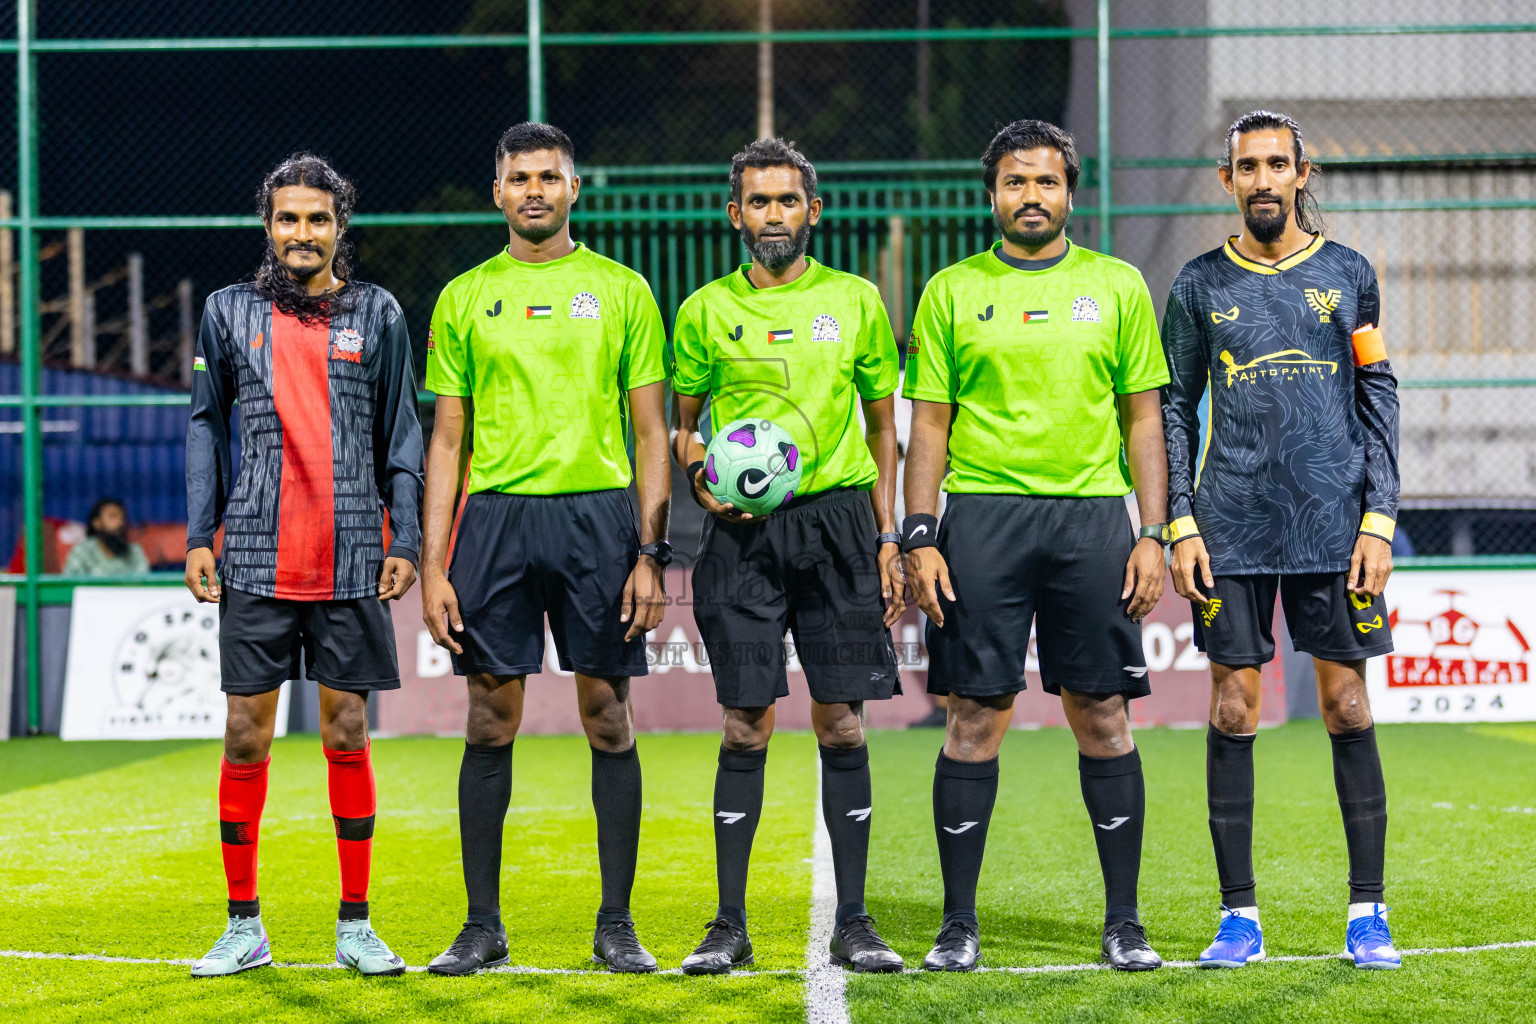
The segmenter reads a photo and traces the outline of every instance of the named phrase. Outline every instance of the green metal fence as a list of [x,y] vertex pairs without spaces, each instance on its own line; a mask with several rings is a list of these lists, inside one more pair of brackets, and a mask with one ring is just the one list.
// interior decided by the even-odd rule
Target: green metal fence
[[[258,227],[250,215],[43,215],[39,200],[38,66],[41,60],[165,54],[364,53],[383,61],[402,51],[493,51],[521,59],[526,68],[526,115],[540,121],[551,101],[550,61],[597,48],[663,53],[696,47],[728,48],[748,61],[759,44],[844,56],[860,47],[914,47],[922,60],[930,47],[1047,44],[1091,48],[1093,125],[1071,231],[1082,241],[1107,252],[1142,245],[1131,257],[1140,264],[1158,237],[1186,226],[1213,246],[1233,219],[1230,204],[1179,175],[1209,175],[1214,154],[1208,130],[1155,147],[1115,145],[1127,137],[1126,100],[1114,91],[1123,72],[1139,83],[1154,61],[1179,64],[1162,46],[1189,46],[1204,41],[1392,39],[1514,38],[1536,51],[1536,23],[1166,25],[1125,23],[1161,5],[1074,4],[1082,23],[891,28],[591,32],[548,30],[541,0],[527,2],[523,31],[402,35],[261,36],[202,38],[38,38],[38,0],[16,0],[16,37],[0,41],[0,57],[16,62],[15,216],[0,217],[0,229],[16,233],[19,394],[0,396],[0,409],[19,409],[22,424],[27,572],[0,580],[21,585],[26,624],[28,723],[35,732],[39,719],[38,607],[66,595],[72,581],[42,572],[42,410],[61,406],[183,404],[185,396],[42,396],[41,238],[48,232],[180,233],[176,237]],[[922,286],[934,271],[989,244],[993,229],[973,152],[929,158],[819,162],[827,213],[814,244],[818,258],[878,282],[899,335],[905,333]],[[725,163],[583,166],[583,202],[572,216],[580,235],[597,249],[645,273],[668,319],[688,293],[742,260],[741,247],[722,215]],[[1327,210],[1350,230],[1371,232],[1383,216],[1404,214],[1525,216],[1536,209],[1536,190],[1520,186],[1536,163],[1536,139],[1487,138],[1484,146],[1468,146],[1450,135],[1408,147],[1337,144],[1323,159],[1346,186],[1328,199]],[[387,255],[396,247],[463,237],[468,248],[493,244],[504,229],[500,212],[480,206],[456,210],[451,202],[436,207],[359,213],[353,221],[364,253]],[[1505,373],[1432,374],[1406,375],[1404,387],[1436,398],[1482,387],[1517,393],[1515,404],[1527,406],[1536,377],[1522,340]],[[415,289],[428,304],[442,278],[387,282],[398,294]],[[1422,187],[1425,175],[1455,175],[1450,186]],[[1418,270],[1404,263],[1401,274],[1405,295]],[[1202,51],[1212,67],[1232,55]],[[1167,282],[1148,271],[1155,295]],[[928,100],[924,91],[916,118],[920,128]],[[1201,250],[1181,244],[1179,260]],[[1473,429],[1447,419],[1446,431]]]

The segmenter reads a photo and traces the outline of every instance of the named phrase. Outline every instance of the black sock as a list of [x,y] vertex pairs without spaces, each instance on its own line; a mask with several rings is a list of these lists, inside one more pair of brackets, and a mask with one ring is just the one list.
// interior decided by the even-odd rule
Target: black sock
[[642,810],[642,783],[640,762],[636,745],[618,754],[592,748],[592,798],[597,820],[599,862],[602,882],[602,900],[599,912],[601,924],[628,918],[630,900],[636,869]]
[[260,916],[259,897],[248,901],[228,900],[228,916],[233,917],[253,918]]
[[1079,754],[1080,788],[1092,823],[1105,886],[1106,922],[1137,921],[1137,895],[1145,810],[1145,788],[1139,749],[1134,748],[1128,754],[1109,758],[1098,758]]
[[512,781],[512,746],[511,742],[501,747],[466,743],[460,772],[458,796],[462,863],[468,899],[468,919],[493,927],[499,927],[499,881],[504,821],[510,801]]
[[962,762],[950,759],[941,751],[938,757],[933,789],[933,812],[945,892],[944,918],[960,915],[975,919],[977,885],[984,854],[986,837],[998,787],[998,758],[977,762]]
[[355,901],[341,900],[339,904],[338,921],[368,920],[369,916],[369,905],[367,900]]
[[1373,725],[1362,730],[1343,734],[1331,734],[1335,784],[1344,824],[1349,862],[1350,903],[1382,902],[1384,892],[1384,866],[1387,819],[1385,786]]
[[1206,767],[1209,825],[1213,843],[1223,905],[1233,909],[1257,906],[1252,853],[1254,788],[1253,745],[1256,735],[1237,735],[1222,733],[1212,724],[1208,726]]
[[745,894],[752,844],[762,809],[766,750],[735,751],[722,747],[720,751],[714,795],[714,826],[719,894],[719,914],[745,926]]
[[867,745],[849,749],[819,745],[822,786],[822,813],[830,836],[838,904],[835,919],[838,924],[853,916],[866,913],[864,898],[872,807],[872,795]]

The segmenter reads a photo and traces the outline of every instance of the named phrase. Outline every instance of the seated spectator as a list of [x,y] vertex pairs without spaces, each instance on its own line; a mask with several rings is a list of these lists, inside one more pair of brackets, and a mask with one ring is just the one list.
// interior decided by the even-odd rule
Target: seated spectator
[[126,511],[121,501],[114,498],[102,498],[93,505],[89,516],[87,537],[71,549],[63,571],[68,576],[115,576],[145,574],[149,572],[149,563],[142,547],[128,539]]

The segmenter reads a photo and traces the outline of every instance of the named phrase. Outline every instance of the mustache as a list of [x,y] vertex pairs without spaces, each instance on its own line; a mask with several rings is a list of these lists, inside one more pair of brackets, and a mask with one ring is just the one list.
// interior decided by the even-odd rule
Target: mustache
[[1015,210],[1012,215],[1013,219],[1017,219],[1027,214],[1035,214],[1050,219],[1050,213],[1042,206],[1035,204],[1027,204]]
[[1281,205],[1281,198],[1276,194],[1269,192],[1261,192],[1250,196],[1247,200],[1247,205],[1251,206],[1261,201],[1270,202]]
[[321,247],[312,243],[290,243],[284,247],[284,254],[303,251],[308,252],[312,252],[318,255],[322,253]]
[[537,200],[530,200],[518,206],[516,211],[523,212],[540,211],[549,212],[555,209],[553,205]]

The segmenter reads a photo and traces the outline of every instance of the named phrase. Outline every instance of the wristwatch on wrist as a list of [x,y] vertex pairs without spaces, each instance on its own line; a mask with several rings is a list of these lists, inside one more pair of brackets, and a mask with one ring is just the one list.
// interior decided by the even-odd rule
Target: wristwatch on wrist
[[1166,546],[1170,543],[1167,523],[1158,523],[1156,524],[1145,524],[1141,527],[1139,537],[1143,539],[1153,539]]
[[660,567],[665,568],[673,561],[672,545],[666,540],[661,540],[640,546],[638,554],[649,557]]
[[901,534],[896,532],[884,532],[877,535],[877,545],[882,546],[886,544],[895,544],[900,545],[901,541]]

